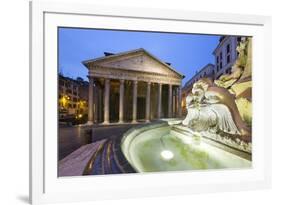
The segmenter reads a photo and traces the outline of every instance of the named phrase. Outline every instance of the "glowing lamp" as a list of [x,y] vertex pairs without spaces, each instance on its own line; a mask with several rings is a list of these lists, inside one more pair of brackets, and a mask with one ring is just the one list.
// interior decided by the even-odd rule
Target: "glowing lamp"
[[167,150],[163,150],[161,153],[161,156],[163,160],[171,160],[174,156],[174,155],[171,151]]

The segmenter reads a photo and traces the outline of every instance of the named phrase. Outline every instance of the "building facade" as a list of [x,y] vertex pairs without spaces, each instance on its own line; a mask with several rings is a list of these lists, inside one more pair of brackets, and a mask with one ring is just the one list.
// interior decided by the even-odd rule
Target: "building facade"
[[213,54],[215,58],[215,65],[211,64],[208,64],[205,66],[199,71],[183,86],[182,91],[182,101],[183,113],[186,114],[186,104],[185,99],[187,95],[191,92],[193,84],[197,81],[202,78],[208,78],[212,80],[212,81],[217,79],[221,76],[225,74],[230,74],[232,71],[232,67],[236,60],[238,56],[238,53],[236,49],[241,40],[241,37],[231,36],[222,36],[219,40],[219,42],[217,46],[213,52]]
[[195,82],[202,78],[209,78],[213,80],[214,80],[215,72],[215,65],[214,65],[210,63],[208,64],[198,71],[196,73],[184,86],[184,90],[185,89],[191,90],[190,89]]
[[184,76],[176,71],[168,64],[163,62],[142,48],[130,51],[114,54],[107,53],[102,57],[82,62],[88,68],[89,88],[89,95],[88,124],[101,123],[108,124],[114,122],[122,123],[127,122],[135,123],[140,120],[148,122],[153,119],[176,117],[180,117],[182,112],[181,105],[181,83]]
[[217,79],[222,75],[225,74],[230,74],[232,66],[235,62],[238,56],[238,53],[236,49],[238,45],[241,40],[241,37],[233,36],[224,36],[220,38],[218,46],[217,46],[213,52],[213,54],[215,58],[215,67],[214,78]]
[[79,115],[79,116],[87,114],[88,106],[87,104],[88,100],[88,89],[89,85],[87,81],[85,81],[81,78],[73,79],[59,74],[59,88],[58,86],[59,93],[58,97],[60,118],[64,117],[66,115]]

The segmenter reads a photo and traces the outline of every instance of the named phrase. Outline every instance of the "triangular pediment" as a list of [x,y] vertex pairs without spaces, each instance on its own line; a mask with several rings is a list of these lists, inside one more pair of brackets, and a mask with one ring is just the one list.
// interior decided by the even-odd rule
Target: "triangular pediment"
[[118,69],[122,69],[143,72],[148,72],[167,75],[172,75],[179,78],[182,78],[182,75],[169,66],[168,64],[164,63],[144,50],[145,49],[140,49],[133,51],[119,54],[115,54],[110,56],[106,56],[101,58],[86,62],[87,64],[91,64],[95,66],[98,66]]

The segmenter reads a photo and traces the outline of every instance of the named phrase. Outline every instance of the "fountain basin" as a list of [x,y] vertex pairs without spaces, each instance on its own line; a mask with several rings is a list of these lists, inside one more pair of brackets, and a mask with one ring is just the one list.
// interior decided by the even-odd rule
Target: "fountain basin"
[[151,124],[141,127],[135,127],[126,132],[121,143],[121,149],[124,155],[132,167],[138,172],[149,172],[172,171],[195,170],[219,169],[234,168],[251,168],[251,154],[234,149],[230,147],[206,138],[195,136],[187,132],[180,132],[178,128],[179,127],[168,121],[163,121],[163,122]]

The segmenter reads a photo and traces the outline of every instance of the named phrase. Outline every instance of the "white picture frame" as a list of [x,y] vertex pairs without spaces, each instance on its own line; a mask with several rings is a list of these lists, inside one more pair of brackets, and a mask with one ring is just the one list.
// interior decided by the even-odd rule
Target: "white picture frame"
[[[271,18],[262,16],[216,13],[153,9],[147,9],[99,6],[90,4],[49,2],[45,1],[35,1],[30,3],[30,89],[31,93],[30,98],[30,201],[33,205],[54,202],[69,202],[93,200],[170,195],[227,191],[235,191],[264,188],[269,188],[271,184],[271,111],[271,105]],[[253,168],[245,170],[221,170],[142,174],[127,174],[112,176],[92,176],[57,178],[57,171],[57,147],[57,129],[56,124],[57,88],[56,80],[57,76],[57,34],[55,29],[59,26],[137,30],[195,33],[246,35],[253,36]]]

